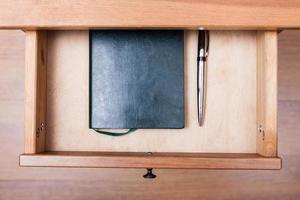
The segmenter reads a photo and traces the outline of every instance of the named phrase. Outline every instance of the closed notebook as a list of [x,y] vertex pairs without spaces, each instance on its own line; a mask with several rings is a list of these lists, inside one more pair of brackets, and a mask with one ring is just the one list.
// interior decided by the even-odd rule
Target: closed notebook
[[171,30],[164,31],[156,30],[96,30],[90,32],[90,128],[184,128],[184,38],[183,31]]

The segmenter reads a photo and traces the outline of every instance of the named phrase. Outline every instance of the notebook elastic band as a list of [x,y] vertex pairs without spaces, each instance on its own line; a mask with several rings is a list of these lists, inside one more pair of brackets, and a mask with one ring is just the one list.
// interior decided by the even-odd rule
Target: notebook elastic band
[[112,132],[104,131],[97,129],[92,129],[95,131],[102,134],[110,136],[123,136],[135,131],[136,130],[138,129],[135,128],[130,128],[128,131],[124,132]]

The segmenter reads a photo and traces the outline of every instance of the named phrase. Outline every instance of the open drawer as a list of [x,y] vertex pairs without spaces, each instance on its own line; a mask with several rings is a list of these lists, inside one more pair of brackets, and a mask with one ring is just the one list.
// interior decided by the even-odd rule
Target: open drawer
[[197,118],[196,79],[197,31],[185,31],[185,129],[174,130],[162,129],[141,129],[123,137],[112,137],[101,135],[89,129],[89,37],[88,31],[26,31],[25,109],[25,152],[20,157],[20,166],[95,167],[166,168],[242,169],[281,169],[281,159],[277,157],[277,31],[210,31],[210,52],[208,60],[206,116],[203,128],[198,126]]

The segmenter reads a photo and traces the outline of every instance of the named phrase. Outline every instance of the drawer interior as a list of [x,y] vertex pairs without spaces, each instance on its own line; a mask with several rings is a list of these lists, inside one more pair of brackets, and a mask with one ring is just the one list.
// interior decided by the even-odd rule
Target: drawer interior
[[206,113],[203,127],[198,127],[197,116],[196,79],[197,31],[185,31],[184,79],[185,99],[185,129],[140,129],[128,135],[121,137],[112,137],[99,134],[89,128],[89,36],[88,31],[26,31],[25,92],[25,151],[20,157],[20,166],[82,167],[125,167],[170,168],[247,169],[281,169],[281,159],[277,157],[277,31],[210,31],[210,47],[208,59]]
[[99,134],[89,128],[89,36],[88,31],[49,31],[48,36],[47,93],[47,121],[46,150],[53,151],[104,151],[149,152],[202,152],[225,153],[256,153],[256,101],[257,97],[256,86],[256,75],[257,69],[256,62],[256,31],[210,31],[210,47],[208,61],[206,113],[204,127],[199,127],[197,120],[197,65],[196,61],[197,49],[197,31],[185,31],[185,129],[140,129],[133,133],[122,137],[112,137]]

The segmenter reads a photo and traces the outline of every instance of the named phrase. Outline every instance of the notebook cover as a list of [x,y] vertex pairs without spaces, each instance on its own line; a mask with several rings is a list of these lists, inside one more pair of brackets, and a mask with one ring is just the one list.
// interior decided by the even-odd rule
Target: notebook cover
[[183,31],[173,30],[164,31],[154,30],[131,30],[127,31],[119,30],[96,30],[90,32],[90,128],[184,128],[184,35]]

